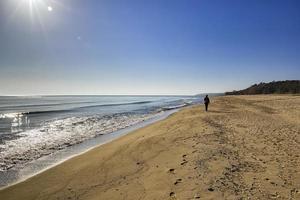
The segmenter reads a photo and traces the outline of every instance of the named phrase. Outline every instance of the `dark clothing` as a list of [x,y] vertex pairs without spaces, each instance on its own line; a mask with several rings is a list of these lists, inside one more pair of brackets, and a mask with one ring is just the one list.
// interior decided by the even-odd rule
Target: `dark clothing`
[[205,108],[206,112],[208,109],[208,105],[210,102],[210,101],[207,95],[206,96],[204,99]]
[[205,111],[209,110],[208,109],[208,103],[205,103]]
[[207,104],[211,103],[210,102],[209,98],[208,97],[207,95],[204,99],[204,103]]

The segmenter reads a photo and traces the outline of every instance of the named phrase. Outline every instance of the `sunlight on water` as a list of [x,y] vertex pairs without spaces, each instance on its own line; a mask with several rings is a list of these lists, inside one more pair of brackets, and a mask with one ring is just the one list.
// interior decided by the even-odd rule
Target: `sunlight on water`
[[0,118],[4,119],[5,118],[10,118],[17,119],[22,117],[24,115],[21,113],[8,113],[4,114],[0,114]]
[[135,96],[125,96],[121,97],[107,96],[48,96],[39,98],[33,97],[0,97],[1,106],[0,109],[0,171],[14,170],[16,168],[20,168],[27,163],[50,154],[76,145],[85,141],[102,135],[103,136],[138,124],[157,117],[166,111],[180,108],[197,102],[200,98],[192,97],[168,96],[155,96],[151,97]]

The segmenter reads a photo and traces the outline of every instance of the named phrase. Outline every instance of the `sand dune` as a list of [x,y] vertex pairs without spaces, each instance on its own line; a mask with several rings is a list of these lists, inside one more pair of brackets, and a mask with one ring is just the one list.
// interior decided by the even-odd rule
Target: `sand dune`
[[260,95],[256,96],[234,96],[218,97],[213,99],[209,112],[205,112],[203,106],[196,106],[184,109],[162,121],[141,129],[108,144],[96,148],[86,153],[71,159],[26,181],[0,191],[0,199],[7,200],[51,199],[55,200],[68,199],[110,199],[158,199],[243,199],[300,199],[300,96],[289,96]]

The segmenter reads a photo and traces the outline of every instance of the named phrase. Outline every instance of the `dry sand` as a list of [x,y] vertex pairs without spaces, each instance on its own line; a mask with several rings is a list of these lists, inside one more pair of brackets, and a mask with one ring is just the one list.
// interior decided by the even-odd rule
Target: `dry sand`
[[212,99],[209,112],[204,112],[204,106],[196,106],[184,109],[164,120],[129,134],[108,144],[96,148],[88,152],[69,160],[26,181],[0,191],[0,200],[55,199],[55,200],[70,199],[99,199],[103,200],[124,199],[155,199],[159,200],[168,199],[300,199],[300,96],[259,96],[235,96],[219,97]]

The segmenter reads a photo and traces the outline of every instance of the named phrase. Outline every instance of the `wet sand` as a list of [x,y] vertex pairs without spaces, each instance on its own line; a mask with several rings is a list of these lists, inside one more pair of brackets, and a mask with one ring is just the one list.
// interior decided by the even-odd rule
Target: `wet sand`
[[0,191],[0,199],[10,200],[23,199],[88,199],[198,199],[260,199],[300,199],[300,96],[285,95],[281,96],[269,95],[259,95],[255,96],[235,96],[217,97],[212,99],[209,112],[205,112],[202,105],[184,109],[159,122],[133,132],[108,144],[98,147],[48,170],[23,182]]

